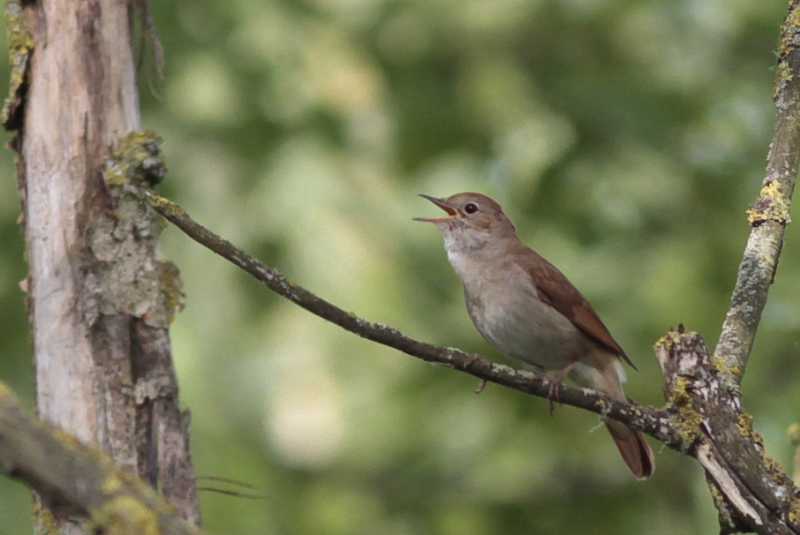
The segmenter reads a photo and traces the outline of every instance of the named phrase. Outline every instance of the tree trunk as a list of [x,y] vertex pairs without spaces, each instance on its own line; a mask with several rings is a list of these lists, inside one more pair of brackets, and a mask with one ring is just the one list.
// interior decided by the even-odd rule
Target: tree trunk
[[[19,153],[18,176],[22,198],[29,270],[27,285],[35,353],[38,413],[42,418],[109,452],[113,459],[155,486],[191,523],[199,523],[195,481],[189,450],[189,413],[180,413],[168,329],[174,311],[180,304],[180,285],[174,266],[156,259],[155,246],[160,227],[153,213],[133,203],[119,203],[111,197],[103,179],[104,166],[119,138],[141,127],[132,41],[133,19],[142,0],[41,0],[16,5],[34,47],[17,96],[12,82],[11,109],[6,110],[6,125],[19,130],[14,145]],[[64,534],[84,533],[83,527],[67,518],[58,518],[41,507],[36,518],[40,527],[56,525]]]

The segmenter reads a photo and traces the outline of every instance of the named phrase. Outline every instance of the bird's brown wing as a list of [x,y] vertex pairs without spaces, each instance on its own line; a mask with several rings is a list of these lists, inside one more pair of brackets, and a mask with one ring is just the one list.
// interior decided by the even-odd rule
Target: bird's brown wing
[[568,319],[586,335],[609,351],[619,356],[632,367],[636,367],[621,347],[613,338],[609,331],[593,309],[591,305],[583,296],[557,268],[529,248],[529,253],[536,255],[538,259],[529,270],[531,276],[539,294],[540,299],[552,306]]

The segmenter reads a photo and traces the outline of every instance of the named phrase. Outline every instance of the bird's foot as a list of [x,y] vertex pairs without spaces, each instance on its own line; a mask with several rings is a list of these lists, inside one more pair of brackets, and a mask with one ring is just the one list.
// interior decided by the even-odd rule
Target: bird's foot
[[563,380],[559,379],[552,378],[547,381],[549,381],[549,385],[547,398],[549,403],[549,413],[551,416],[555,413],[556,404],[560,404],[560,389],[562,381]]
[[474,391],[475,394],[481,394],[484,390],[487,384],[487,380],[485,379],[481,379],[480,383]]
[[562,383],[577,363],[577,361],[570,364],[564,368],[548,375],[548,380],[549,384],[548,391],[549,411],[551,416],[553,415],[557,404],[560,404],[560,392]]

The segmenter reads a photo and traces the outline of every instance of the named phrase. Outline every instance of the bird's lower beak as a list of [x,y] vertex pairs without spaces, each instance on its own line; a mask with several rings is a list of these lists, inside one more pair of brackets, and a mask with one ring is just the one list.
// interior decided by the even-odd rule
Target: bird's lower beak
[[414,221],[434,223],[439,223],[448,221],[452,219],[457,215],[457,211],[443,199],[423,194],[419,194],[419,196],[428,200],[446,212],[449,216],[436,218],[413,218]]

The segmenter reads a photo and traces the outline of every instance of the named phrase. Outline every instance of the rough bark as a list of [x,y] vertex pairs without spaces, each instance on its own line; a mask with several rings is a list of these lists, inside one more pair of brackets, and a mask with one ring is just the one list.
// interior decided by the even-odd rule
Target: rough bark
[[673,423],[682,440],[684,453],[696,458],[706,471],[706,478],[719,513],[722,532],[755,531],[759,533],[784,534],[800,532],[798,491],[791,480],[776,462],[767,456],[761,436],[753,430],[752,417],[744,411],[740,391],[727,387],[723,382],[726,378],[724,366],[715,365],[703,340],[697,333],[685,333],[682,329],[671,331],[656,344],[656,354],[665,378],[665,396],[676,417]]
[[[10,40],[13,64],[11,93],[4,109],[4,124],[17,132],[13,145],[18,151],[18,178],[23,210],[29,269],[27,283],[36,365],[37,408],[41,418],[108,452],[117,464],[137,474],[161,491],[190,522],[199,523],[194,476],[189,451],[189,416],[179,410],[177,385],[171,358],[168,328],[175,308],[180,304],[179,280],[174,266],[156,259],[155,247],[160,228],[152,213],[111,195],[103,179],[104,166],[117,139],[141,126],[131,32],[139,1],[95,0],[19,2],[10,0],[6,13],[11,30],[21,37]],[[83,533],[82,528],[55,514],[61,533]],[[126,147],[115,147],[123,155]]]
[[[90,521],[92,532],[122,535],[181,535],[200,534],[197,530],[185,522],[170,505],[149,486],[126,471],[115,466],[108,456],[81,443],[72,436],[57,430],[25,414],[7,388],[0,382],[0,471],[29,485],[38,492],[49,509],[61,517],[86,517]],[[48,525],[43,533],[52,533],[57,527]]]
[[714,352],[715,359],[723,363],[723,380],[729,387],[736,387],[741,381],[748,361],[762,313],[767,301],[769,288],[774,280],[782,247],[786,227],[790,220],[790,210],[800,159],[800,0],[792,0],[780,34],[774,96],[776,111],[776,124],[767,159],[766,174],[758,197],[747,214],[751,229],[739,268],[736,284],[731,299],[731,305],[723,323],[719,340]]

